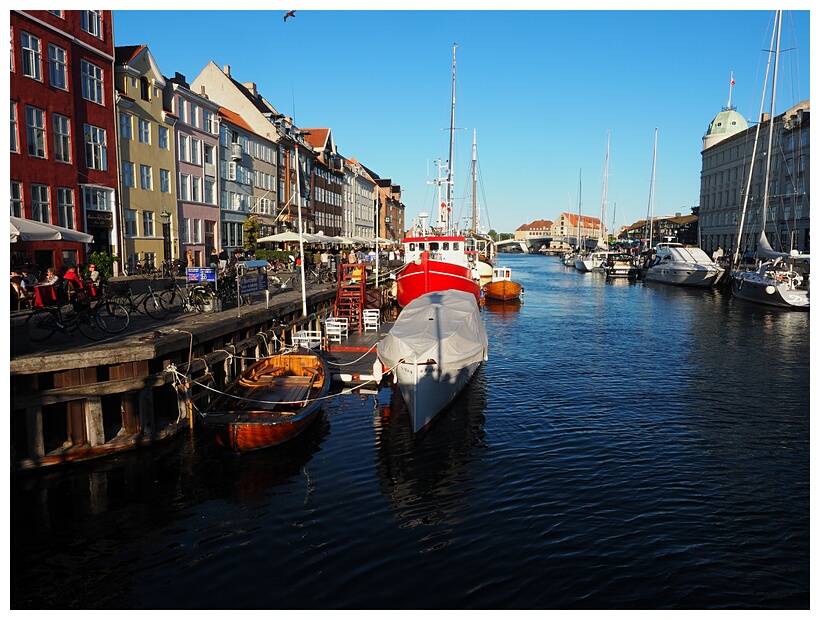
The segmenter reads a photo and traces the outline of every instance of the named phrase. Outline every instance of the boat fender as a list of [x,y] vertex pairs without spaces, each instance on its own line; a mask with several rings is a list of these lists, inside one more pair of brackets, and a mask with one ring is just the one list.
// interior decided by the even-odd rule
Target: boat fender
[[775,287],[771,285],[767,285],[765,288],[765,292],[770,295],[774,294],[776,290],[776,288]]
[[376,382],[381,382],[383,375],[383,365],[377,358],[373,364],[373,375]]

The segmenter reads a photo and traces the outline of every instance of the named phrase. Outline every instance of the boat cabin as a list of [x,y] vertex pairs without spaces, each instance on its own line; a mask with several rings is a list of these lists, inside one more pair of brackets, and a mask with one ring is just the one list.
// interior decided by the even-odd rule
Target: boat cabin
[[409,263],[420,259],[422,252],[427,252],[429,259],[470,267],[466,252],[465,238],[461,236],[424,236],[422,237],[408,237],[403,240],[403,245],[405,256],[405,263]]
[[503,281],[511,281],[511,268],[507,267],[493,267],[492,282]]

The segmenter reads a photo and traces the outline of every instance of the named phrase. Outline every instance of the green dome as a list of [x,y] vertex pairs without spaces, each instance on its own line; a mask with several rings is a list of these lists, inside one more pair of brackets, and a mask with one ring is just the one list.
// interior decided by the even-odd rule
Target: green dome
[[733,108],[725,108],[712,120],[704,137],[704,148],[705,148],[730,136],[737,133],[748,129],[748,122]]

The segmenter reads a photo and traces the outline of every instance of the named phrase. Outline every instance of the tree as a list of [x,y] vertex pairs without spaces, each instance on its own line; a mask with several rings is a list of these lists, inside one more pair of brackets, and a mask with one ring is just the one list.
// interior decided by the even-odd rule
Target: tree
[[259,224],[255,217],[252,215],[243,224],[244,236],[243,249],[254,255],[257,247],[257,240],[259,236]]

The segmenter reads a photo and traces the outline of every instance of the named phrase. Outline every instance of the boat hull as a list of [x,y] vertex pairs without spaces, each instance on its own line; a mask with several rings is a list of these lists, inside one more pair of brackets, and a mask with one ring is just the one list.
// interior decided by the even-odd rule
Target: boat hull
[[519,283],[509,280],[504,280],[487,283],[484,287],[484,293],[485,299],[490,299],[500,301],[506,301],[518,299],[522,292],[522,288]]
[[679,265],[671,264],[670,265],[654,266],[647,269],[644,274],[645,280],[680,286],[693,287],[709,287],[715,285],[724,271],[696,265],[684,264]]
[[432,364],[424,364],[400,363],[394,370],[395,380],[410,413],[411,422],[414,433],[423,432],[443,409],[452,402],[467,385],[480,364],[476,362],[463,366],[443,367]]
[[318,417],[323,399],[329,393],[330,375],[324,360],[317,354],[303,348],[262,359],[250,366],[224,390],[224,395],[216,399],[203,418],[204,425],[217,443],[235,452],[244,452],[276,446],[297,436]]
[[398,304],[403,307],[422,295],[433,292],[449,290],[457,290],[472,294],[476,300],[477,304],[480,300],[480,284],[474,280],[470,269],[457,264],[431,259],[424,253],[421,258],[405,265],[396,277],[396,294]]

